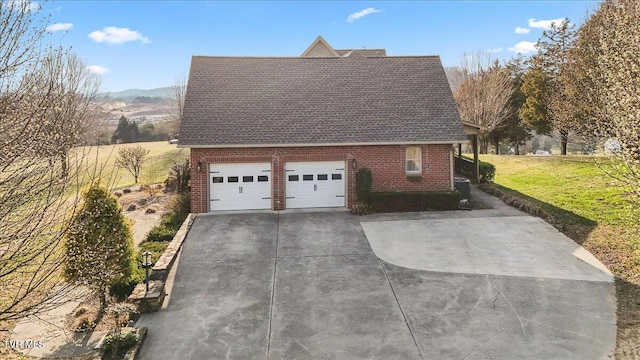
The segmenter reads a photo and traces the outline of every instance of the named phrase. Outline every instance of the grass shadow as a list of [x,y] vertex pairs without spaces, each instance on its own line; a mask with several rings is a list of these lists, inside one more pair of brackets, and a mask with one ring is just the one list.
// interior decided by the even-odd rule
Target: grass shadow
[[595,221],[554,205],[544,202],[507,187],[492,183],[490,184],[486,183],[478,186],[481,190],[497,197],[507,204],[530,214],[541,218],[572,239],[577,243],[581,245],[587,240],[589,235],[596,227],[599,224]]

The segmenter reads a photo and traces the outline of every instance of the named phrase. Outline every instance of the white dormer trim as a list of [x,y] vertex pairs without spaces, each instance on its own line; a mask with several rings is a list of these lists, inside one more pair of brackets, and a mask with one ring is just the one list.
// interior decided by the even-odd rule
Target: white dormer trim
[[309,57],[309,53],[317,46],[322,46],[326,48],[334,57],[340,57],[340,55],[321,37],[323,36],[318,36],[314,42],[305,50],[301,56],[302,57]]

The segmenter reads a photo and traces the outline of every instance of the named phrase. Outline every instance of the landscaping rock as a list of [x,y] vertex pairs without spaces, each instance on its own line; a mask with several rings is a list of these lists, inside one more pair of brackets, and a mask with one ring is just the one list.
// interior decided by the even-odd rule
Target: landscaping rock
[[123,195],[124,194],[128,194],[132,192],[132,190],[128,188],[126,188],[122,190]]

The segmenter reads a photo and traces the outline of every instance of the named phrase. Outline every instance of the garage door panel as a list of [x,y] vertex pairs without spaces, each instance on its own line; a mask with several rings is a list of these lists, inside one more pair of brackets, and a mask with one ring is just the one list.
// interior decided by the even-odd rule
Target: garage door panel
[[345,184],[344,177],[345,165],[344,161],[328,161],[324,162],[290,162],[285,165],[286,171],[286,204],[287,208],[340,207],[345,206]]
[[262,209],[271,209],[271,163],[242,163],[240,164],[211,164],[209,177],[210,197],[210,211],[221,210]]

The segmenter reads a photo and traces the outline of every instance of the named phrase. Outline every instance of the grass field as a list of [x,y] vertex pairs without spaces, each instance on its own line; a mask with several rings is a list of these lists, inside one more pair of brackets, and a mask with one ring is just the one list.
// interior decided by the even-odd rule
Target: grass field
[[87,156],[87,160],[91,163],[95,162],[101,170],[101,179],[115,188],[121,188],[134,185],[134,178],[130,173],[123,169],[119,169],[115,164],[115,160],[118,154],[118,150],[124,147],[142,146],[150,151],[146,160],[141,169],[141,173],[137,184],[157,183],[165,180],[174,161],[178,162],[189,157],[189,149],[179,148],[165,141],[158,142],[148,142],[128,144],[109,145],[86,148]]
[[616,359],[638,358],[640,351],[637,344],[640,332],[640,219],[637,207],[632,204],[629,192],[605,174],[592,158],[587,156],[515,156],[481,155],[481,160],[490,162],[496,166],[495,182],[499,189],[515,198],[522,199],[538,207],[552,218],[551,222],[557,228],[587,249],[612,271],[616,277],[618,339]]

